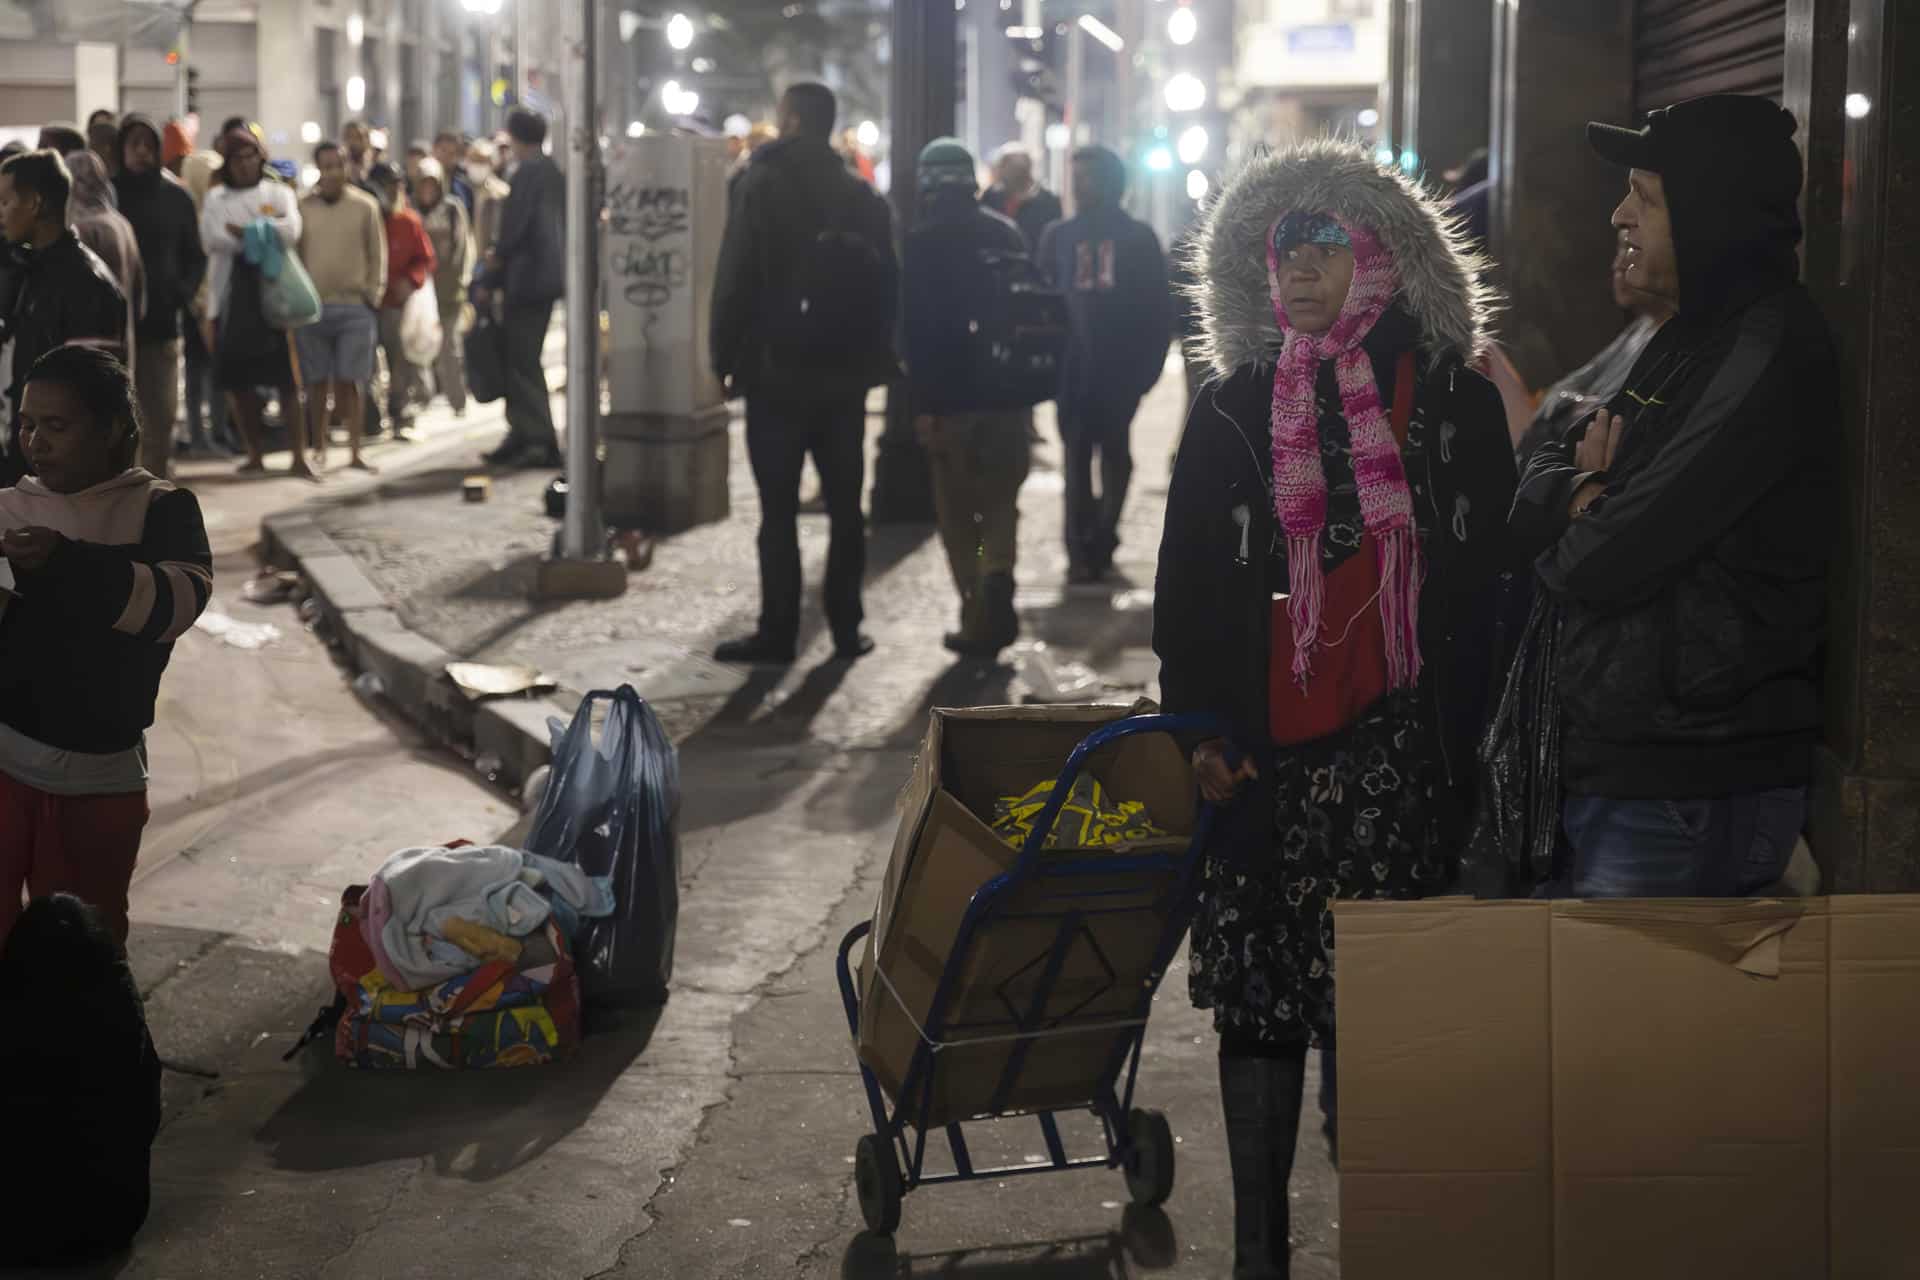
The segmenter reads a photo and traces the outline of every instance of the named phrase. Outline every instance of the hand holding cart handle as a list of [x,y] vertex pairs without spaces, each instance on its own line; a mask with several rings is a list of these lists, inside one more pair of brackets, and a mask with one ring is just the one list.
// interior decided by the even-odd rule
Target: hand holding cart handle
[[[1202,734],[1209,738],[1227,739],[1229,728],[1221,718],[1205,714],[1185,715],[1148,715],[1125,718],[1103,726],[1085,738],[1070,756],[1057,779],[1047,802],[1037,817],[1021,850],[1021,864],[1044,848],[1053,831],[1073,784],[1093,754],[1122,739],[1146,733],[1165,733],[1175,736]],[[1237,767],[1241,754],[1228,740],[1227,752],[1229,763]]]

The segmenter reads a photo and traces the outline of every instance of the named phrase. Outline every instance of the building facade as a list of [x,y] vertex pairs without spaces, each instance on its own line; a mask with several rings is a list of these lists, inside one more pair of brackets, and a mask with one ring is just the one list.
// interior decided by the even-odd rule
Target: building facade
[[162,119],[178,115],[185,98],[204,122],[240,115],[259,122],[275,155],[303,155],[314,136],[335,136],[344,121],[357,117],[388,131],[395,146],[449,127],[476,134],[496,128],[516,100],[550,112],[558,107],[560,0],[201,0],[188,26],[169,17],[166,6],[110,0],[16,0],[0,4],[0,129],[18,135],[51,120],[82,120],[95,109],[138,110]]

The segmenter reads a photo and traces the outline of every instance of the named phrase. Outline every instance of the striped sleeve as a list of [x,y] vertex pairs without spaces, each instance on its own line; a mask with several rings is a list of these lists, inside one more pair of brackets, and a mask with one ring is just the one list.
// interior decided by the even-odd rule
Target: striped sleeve
[[174,561],[151,564],[135,561],[130,564],[132,578],[126,606],[112,628],[120,632],[157,643],[172,643],[189,630],[211,597],[212,575],[205,565]]
[[212,585],[211,555],[199,507],[191,492],[171,488],[153,495],[140,544],[106,545],[77,541],[65,543],[35,580],[32,594],[43,596],[79,625],[100,626],[158,645],[172,643],[189,630],[209,602]]

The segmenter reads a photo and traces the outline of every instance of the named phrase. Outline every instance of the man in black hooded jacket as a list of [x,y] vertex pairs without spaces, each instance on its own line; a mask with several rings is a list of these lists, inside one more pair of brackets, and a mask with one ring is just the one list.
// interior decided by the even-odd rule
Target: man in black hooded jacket
[[0,165],[0,232],[17,267],[17,289],[4,318],[4,337],[13,343],[5,458],[0,458],[0,487],[13,485],[27,470],[18,435],[21,384],[34,362],[52,348],[81,339],[112,349],[124,360],[132,354],[126,351],[127,301],[104,262],[80,241],[68,223],[67,206],[72,181],[62,158],[51,151],[34,151],[11,157]]
[[1749,893],[1780,878],[1805,820],[1806,791],[1821,723],[1820,678],[1828,547],[1838,515],[1839,380],[1827,326],[1798,277],[1800,161],[1792,116],[1766,99],[1719,94],[1653,112],[1641,131],[1590,124],[1589,139],[1603,157],[1630,169],[1629,194],[1612,216],[1625,248],[1629,285],[1676,305],[1615,396],[1577,439],[1543,446],[1531,461],[1511,518],[1516,533],[1544,548],[1536,572],[1561,612],[1558,694],[1563,714],[1563,825],[1572,847],[1571,887],[1578,896],[1722,896]]
[[133,227],[147,281],[148,305],[136,328],[137,354],[135,372],[142,423],[142,466],[165,479],[170,458],[174,419],[177,411],[181,341],[180,316],[196,295],[207,268],[207,256],[200,237],[193,195],[162,166],[162,136],[149,118],[134,112],[121,121],[118,139],[120,158],[114,183],[121,213]]

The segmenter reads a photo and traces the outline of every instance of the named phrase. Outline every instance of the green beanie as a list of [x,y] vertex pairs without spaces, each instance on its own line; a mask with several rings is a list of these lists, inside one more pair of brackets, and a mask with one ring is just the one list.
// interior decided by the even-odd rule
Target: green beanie
[[920,153],[917,161],[918,189],[923,194],[960,188],[972,191],[978,183],[973,156],[960,141],[951,137],[943,137],[928,143]]

